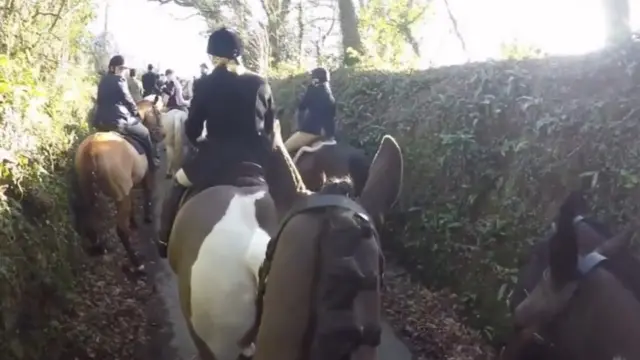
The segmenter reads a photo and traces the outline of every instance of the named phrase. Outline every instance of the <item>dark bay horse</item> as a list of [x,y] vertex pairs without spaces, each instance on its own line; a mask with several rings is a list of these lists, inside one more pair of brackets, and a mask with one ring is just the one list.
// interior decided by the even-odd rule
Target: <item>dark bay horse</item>
[[[322,193],[315,194],[307,190],[282,141],[277,123],[268,167],[262,171],[254,164],[240,164],[227,183],[197,191],[179,208],[170,237],[168,248],[168,260],[177,277],[181,308],[202,360],[235,360],[242,354],[258,360],[335,359],[348,357],[352,352],[361,360],[374,360],[380,335],[380,314],[379,285],[382,255],[371,217],[380,216],[391,207],[399,196],[403,171],[402,154],[395,140],[387,136],[382,140],[360,198],[357,202],[348,198],[352,193],[348,186],[327,185]],[[324,356],[332,349],[340,349],[338,356]],[[351,314],[352,318],[342,319],[339,314]]]
[[[96,132],[82,141],[75,152],[71,194],[71,204],[76,230],[81,236],[89,241],[91,253],[104,253],[104,248],[97,236],[102,214],[96,206],[98,193],[102,193],[115,201],[117,233],[133,266],[140,272],[144,268],[129,242],[132,231],[136,226],[134,197],[131,192],[134,186],[141,185],[144,193],[144,213],[145,222],[152,222],[152,197],[154,189],[154,177],[150,170],[146,155],[133,144],[135,140],[126,138],[117,132]],[[152,139],[157,142],[162,140],[164,133],[160,119],[160,112],[150,100],[142,100],[137,105],[143,124],[149,129]]]
[[[501,359],[508,360],[548,359],[587,360],[631,359],[640,358],[640,345],[637,340],[640,335],[640,280],[637,276],[640,264],[629,248],[632,231],[636,229],[636,225],[614,237],[604,236],[604,230],[596,231],[592,221],[585,217],[586,207],[580,193],[571,194],[562,206],[559,214],[556,232],[547,240],[536,245],[529,263],[522,270],[517,290],[511,304],[517,330],[513,340],[504,350]],[[522,295],[521,290],[528,294]]]
[[332,178],[349,176],[353,181],[355,188],[356,194],[360,194],[366,182],[369,171],[370,160],[363,150],[354,147],[346,143],[333,140],[320,140],[309,146],[304,146],[295,153],[297,154],[292,154],[293,160],[308,189],[314,191],[318,191],[322,186],[326,178]]

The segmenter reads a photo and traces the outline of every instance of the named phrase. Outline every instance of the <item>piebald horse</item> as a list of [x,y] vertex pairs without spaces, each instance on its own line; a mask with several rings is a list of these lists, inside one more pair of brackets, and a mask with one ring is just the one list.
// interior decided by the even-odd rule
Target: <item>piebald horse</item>
[[[101,218],[96,206],[97,192],[101,192],[116,202],[116,219],[117,233],[133,266],[140,272],[144,268],[130,243],[131,230],[136,228],[134,197],[131,192],[134,186],[140,184],[144,193],[144,222],[152,222],[152,202],[154,187],[154,175],[149,170],[147,156],[136,149],[131,140],[115,132],[96,132],[82,141],[76,151],[74,161],[74,175],[72,179],[71,204],[77,232],[89,241],[91,252],[103,253],[104,249],[98,238],[98,228]],[[152,138],[156,141],[161,141],[164,135],[160,119],[160,113],[150,100],[142,100],[136,104],[143,123],[149,130]]]
[[338,359],[353,353],[360,360],[375,360],[380,337],[380,282],[382,274],[383,258],[372,218],[380,218],[398,199],[401,188],[403,169],[402,154],[395,140],[387,135],[383,138],[370,170],[369,178],[358,201],[350,200],[348,187],[328,186],[319,194],[307,190],[285,149],[277,122],[270,159],[264,172],[256,172],[259,167],[242,164],[227,184],[207,188],[190,196],[178,211],[168,245],[168,260],[177,277],[181,309],[202,360],[235,360],[241,354],[259,360]]

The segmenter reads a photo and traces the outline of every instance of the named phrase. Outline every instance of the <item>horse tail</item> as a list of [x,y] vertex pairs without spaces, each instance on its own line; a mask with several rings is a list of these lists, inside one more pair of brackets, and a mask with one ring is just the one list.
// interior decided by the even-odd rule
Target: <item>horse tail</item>
[[[97,165],[95,160],[91,155],[90,144],[82,149],[82,154],[75,154],[80,157],[79,161],[75,161],[69,172],[69,201],[74,229],[79,235],[83,236],[87,235],[87,232],[96,231],[92,228],[93,224],[92,219],[96,197],[98,189],[97,184]],[[90,176],[86,176],[86,171],[90,171]],[[84,163],[86,168],[82,169]]]
[[366,183],[369,174],[369,170],[371,163],[365,154],[352,154],[349,159],[349,172],[353,182],[356,197],[360,195]]

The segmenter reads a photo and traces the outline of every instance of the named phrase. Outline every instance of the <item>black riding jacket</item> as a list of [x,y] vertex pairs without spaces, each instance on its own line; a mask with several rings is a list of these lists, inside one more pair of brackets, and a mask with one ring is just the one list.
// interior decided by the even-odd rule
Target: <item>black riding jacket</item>
[[335,122],[336,108],[335,101],[328,83],[322,83],[315,85],[310,85],[303,97],[298,107],[298,131],[302,131],[310,134],[321,135],[323,129],[327,137],[333,137],[335,134]]
[[102,77],[98,86],[96,105],[96,111],[94,117],[94,124],[118,126],[124,123],[130,123],[137,122],[138,111],[135,103],[128,89],[127,81],[124,77],[109,73]]
[[151,71],[146,72],[148,73],[143,74],[141,79],[143,88],[143,97],[153,94],[158,95],[160,94],[160,90],[158,86],[159,75]]
[[255,145],[263,146],[264,134],[271,134],[273,130],[274,114],[274,106],[271,90],[266,80],[257,74],[248,72],[240,75],[231,72],[221,66],[215,68],[212,73],[202,78],[198,83],[191,101],[189,115],[185,125],[185,131],[190,143],[195,144],[197,138],[201,135],[205,121],[207,125],[207,139],[216,143],[231,143],[248,147]]

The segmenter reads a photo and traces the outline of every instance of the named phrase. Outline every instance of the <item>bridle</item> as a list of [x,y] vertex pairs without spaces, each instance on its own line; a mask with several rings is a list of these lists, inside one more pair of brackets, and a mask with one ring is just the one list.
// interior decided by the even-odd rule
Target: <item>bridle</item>
[[[590,253],[586,255],[578,257],[577,270],[578,270],[579,278],[568,284],[565,286],[570,286],[565,296],[567,297],[566,302],[568,305],[569,300],[574,296],[579,287],[580,280],[582,279],[595,269],[606,262],[608,258],[599,253],[596,249]],[[550,340],[541,335],[539,331],[537,331],[532,333],[534,340],[537,344],[553,348],[557,346]],[[545,333],[549,333],[555,321],[562,316],[568,307],[566,304],[554,317],[552,320],[541,326],[542,332]],[[586,216],[578,215],[572,221],[573,226],[576,226],[586,220]],[[548,267],[543,273],[543,280],[547,280],[550,275]],[[554,234],[557,230],[557,226],[555,222],[551,224]]]
[[[293,207],[281,221],[277,233],[271,240],[268,245],[265,260],[259,270],[258,289],[258,295],[256,299],[256,317],[255,324],[243,338],[240,342],[241,347],[255,340],[260,327],[264,304],[263,302],[271,264],[277,246],[278,240],[287,224],[291,219],[300,214],[317,211],[330,208],[338,208],[353,211],[355,217],[362,221],[372,224],[373,235],[378,240],[378,234],[375,228],[375,224],[362,206],[355,201],[346,196],[342,195],[326,194],[314,193],[304,198],[293,206]],[[384,274],[384,258],[379,248],[379,258],[380,264],[378,276],[381,282]],[[323,226],[319,236],[326,232],[326,226]],[[309,332],[313,326],[314,326],[312,321],[306,331]]]

